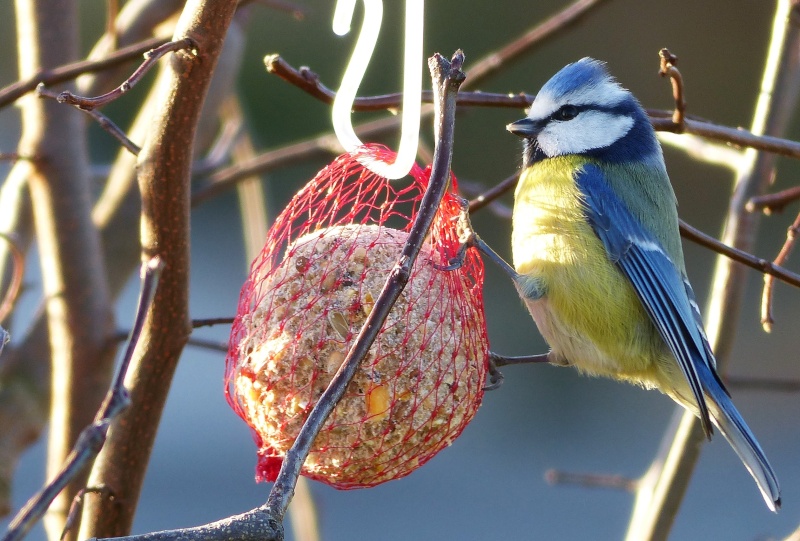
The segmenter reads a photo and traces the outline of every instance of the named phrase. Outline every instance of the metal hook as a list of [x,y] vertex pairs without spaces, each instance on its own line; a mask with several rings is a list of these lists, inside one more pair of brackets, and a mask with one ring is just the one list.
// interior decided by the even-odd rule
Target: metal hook
[[[393,164],[377,160],[360,160],[363,165],[375,173],[390,179],[400,179],[409,172],[416,158],[419,134],[421,102],[424,0],[406,0],[405,42],[404,51],[404,74],[401,137],[397,155]],[[352,152],[363,144],[354,131],[351,119],[351,113],[356,94],[374,50],[381,24],[383,12],[382,0],[363,0],[365,11],[361,31],[333,104],[332,119],[334,130],[340,142],[347,152]],[[333,30],[338,35],[348,34],[357,0],[338,0],[333,19]]]

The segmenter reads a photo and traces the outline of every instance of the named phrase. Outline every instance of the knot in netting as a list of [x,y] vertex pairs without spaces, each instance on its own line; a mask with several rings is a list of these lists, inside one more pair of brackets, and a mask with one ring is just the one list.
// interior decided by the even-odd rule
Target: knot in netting
[[[242,289],[226,362],[226,396],[233,409],[252,427],[258,448],[257,479],[272,481],[308,415],[342,363],[399,258],[428,181],[429,172],[414,165],[409,180],[389,181],[373,174],[348,153],[336,159],[298,192],[274,223]],[[458,253],[462,206],[455,194],[454,177],[415,263],[408,282],[343,397],[317,437],[302,474],[342,489],[370,486],[407,475],[454,441],[472,418],[481,402],[487,365],[488,345],[482,301],[483,266],[474,249],[469,248],[463,265],[455,270],[443,270]],[[380,145],[363,146],[359,157],[392,161],[393,154]]]

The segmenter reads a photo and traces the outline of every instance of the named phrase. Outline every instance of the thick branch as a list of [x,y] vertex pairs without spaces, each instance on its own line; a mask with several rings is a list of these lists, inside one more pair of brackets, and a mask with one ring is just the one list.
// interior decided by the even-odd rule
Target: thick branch
[[161,414],[177,362],[191,329],[188,313],[189,231],[189,189],[194,136],[204,99],[229,25],[236,7],[236,1],[190,0],[186,5],[177,26],[173,40],[192,39],[197,45],[197,56],[182,51],[172,55],[154,87],[161,89],[154,106],[153,128],[139,155],[139,186],[142,197],[141,235],[143,259],[159,255],[166,267],[127,380],[131,395],[131,406],[115,424],[91,474],[90,486],[108,486],[110,493],[87,495],[80,537],[120,535],[129,532]]

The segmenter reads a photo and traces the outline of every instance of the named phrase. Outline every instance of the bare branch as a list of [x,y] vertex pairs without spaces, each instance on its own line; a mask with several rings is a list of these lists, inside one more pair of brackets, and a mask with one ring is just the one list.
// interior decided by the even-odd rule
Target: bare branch
[[12,103],[27,93],[34,91],[39,84],[52,85],[65,82],[74,79],[82,74],[98,72],[117,66],[128,61],[139,57],[146,52],[167,42],[162,38],[151,38],[146,40],[118,50],[99,60],[86,60],[73,63],[49,70],[40,71],[32,77],[15,83],[0,90],[0,107],[4,107]]
[[635,491],[639,480],[627,478],[619,475],[590,474],[582,473],[567,472],[555,469],[550,469],[545,472],[545,479],[550,485],[562,484],[576,485],[585,488],[599,488],[621,490],[629,492]]
[[659,56],[661,60],[659,74],[663,77],[669,77],[672,84],[673,96],[675,103],[675,109],[672,116],[672,121],[676,128],[676,133],[682,133],[684,129],[684,125],[686,105],[683,79],[681,74],[676,66],[678,58],[665,47],[659,51]]
[[[748,147],[794,158],[800,159],[800,142],[793,141],[767,135],[759,135],[742,129],[723,126],[704,120],[691,117],[685,117],[682,124],[676,124],[672,118],[673,112],[660,110],[647,109],[651,122],[655,130],[676,133],[688,133],[742,147]],[[308,68],[295,69],[276,54],[265,58],[270,71],[325,103],[332,103],[335,92],[322,84],[315,73]],[[467,106],[523,108],[530,106],[536,96],[525,94],[505,94],[478,92],[461,92],[458,98],[458,106]],[[401,107],[402,94],[395,93],[378,96],[357,98],[353,106],[354,110],[372,111],[384,109],[396,109]],[[431,94],[426,91],[421,94],[423,102],[430,101]]]
[[725,379],[726,385],[732,388],[744,391],[762,391],[771,392],[794,393],[800,392],[800,381],[787,379],[773,378],[761,378],[733,376],[728,375]]
[[12,311],[21,289],[25,266],[25,257],[23,252],[14,238],[7,234],[0,232],[0,236],[8,245],[12,255],[13,265],[13,272],[6,292],[0,304],[0,322],[4,321]]
[[[763,327],[766,332],[771,332],[774,321],[774,317],[772,311],[773,295],[775,283],[774,275],[766,274],[764,277],[764,286],[762,296],[762,311],[761,322]],[[796,243],[798,232],[800,232],[800,214],[798,214],[793,223],[788,229],[786,239],[782,247],[774,261],[774,265],[783,265],[788,258]]]
[[781,212],[785,206],[800,199],[800,187],[794,187],[775,193],[752,197],[747,204],[746,209],[751,212],[761,210],[768,215],[777,212]]
[[[81,118],[68,109],[46,100],[30,99],[19,105],[22,111],[22,132],[18,149],[18,154],[36,156],[37,160],[14,164],[25,175],[32,205],[49,333],[51,376],[47,477],[51,478],[58,473],[84,427],[91,422],[104,396],[112,373],[115,348],[109,345],[108,338],[113,331],[113,317],[98,233],[91,220],[91,187],[89,183],[85,128]],[[32,79],[43,70],[53,69],[73,61],[78,57],[78,0],[56,1],[25,1],[16,2],[20,80]],[[60,495],[47,514],[45,524],[50,536],[56,539],[62,530],[67,509],[81,481],[76,480]]]
[[[78,107],[78,109],[91,117],[99,124],[101,128],[113,137],[125,148],[135,156],[139,153],[140,147],[130,140],[121,128],[120,128],[105,115],[94,109],[86,109]],[[37,86],[37,94],[41,97],[49,98],[61,102],[61,98],[63,94],[56,93],[47,89],[42,85]]]
[[800,276],[774,263],[728,245],[704,233],[681,220],[680,225],[680,231],[682,236],[723,256],[760,272],[767,276],[773,276],[790,285],[800,288]]
[[222,325],[229,325],[233,323],[234,319],[233,317],[218,317],[220,318],[197,319],[193,319],[191,322],[191,327],[195,329],[207,326]]
[[115,100],[134,87],[155,64],[161,58],[168,53],[183,50],[192,50],[197,48],[192,38],[185,38],[168,42],[144,54],[145,59],[132,75],[116,88],[109,92],[97,97],[84,97],[76,95],[68,91],[61,92],[57,98],[58,102],[76,106],[81,109],[90,110],[95,109]]

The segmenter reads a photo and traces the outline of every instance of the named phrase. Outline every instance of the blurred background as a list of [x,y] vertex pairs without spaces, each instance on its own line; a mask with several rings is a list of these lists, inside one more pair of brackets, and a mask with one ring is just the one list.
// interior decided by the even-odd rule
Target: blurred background
[[[651,463],[675,408],[667,397],[627,385],[579,376],[574,370],[546,366],[506,367],[503,387],[487,394],[475,419],[454,444],[410,476],[369,490],[339,491],[312,482],[323,540],[488,539],[622,539],[633,506],[633,496],[623,491],[547,484],[546,470],[640,477]],[[762,0],[669,1],[607,0],[574,25],[477,85],[486,92],[534,92],[563,65],[587,55],[607,61],[613,74],[649,108],[672,108],[670,84],[657,76],[659,48],[668,47],[677,55],[686,85],[688,112],[727,126],[749,127],[758,93],[776,3]],[[254,483],[255,449],[248,427],[228,408],[223,395],[224,354],[188,347],[183,355],[164,414],[133,529],[139,533],[206,523],[263,504],[270,486]],[[735,402],[761,443],[782,483],[784,508],[777,516],[769,512],[749,475],[721,436],[706,444],[670,538],[685,540],[761,540],[785,538],[800,524],[800,398],[795,394],[732,388]],[[330,108],[264,71],[263,56],[277,52],[294,66],[308,65],[329,87],[337,87],[355,36],[337,37],[330,29],[334,1],[296,0],[308,11],[302,20],[260,5],[250,5],[243,62],[238,86],[257,149],[270,149],[330,131]],[[195,318],[233,316],[247,268],[236,195],[231,192],[196,208],[193,213],[191,314]],[[440,0],[426,5],[425,52],[450,56],[457,47],[465,50],[467,77],[471,64],[567,5],[565,1],[484,0],[461,2]],[[758,321],[762,276],[751,270],[729,375],[800,379],[798,324],[800,291],[777,284],[774,332],[766,335]],[[463,109],[457,118],[453,169],[460,180],[486,189],[514,172],[520,164],[520,143],[503,126],[525,114],[519,109]],[[730,170],[696,162],[668,147],[664,153],[685,221],[713,235],[719,235],[732,183]],[[486,308],[492,349],[510,355],[545,352],[546,347],[510,283],[493,267],[487,265]],[[387,2],[378,49],[359,94],[396,92],[401,88],[402,2]],[[331,158],[318,158],[262,176],[271,216]],[[15,510],[43,483],[44,441],[38,442],[23,458],[14,481]],[[0,14],[0,83],[4,86],[17,80],[12,3],[1,3]],[[777,253],[797,206],[762,221],[756,254],[769,260]],[[510,258],[510,223],[487,209],[472,217],[476,230],[505,257]],[[712,274],[715,255],[688,242],[685,246],[689,274],[702,306]],[[96,0],[83,3],[82,31],[87,52],[103,30],[104,4]],[[0,151],[13,151],[19,134],[17,111],[0,109]],[[124,128],[145,89],[137,87],[130,95],[103,110]],[[118,148],[107,134],[92,126],[92,157],[100,164],[111,160]],[[132,281],[116,309],[120,328],[130,327],[139,281]],[[799,163],[782,158],[776,172],[775,190],[796,185]],[[194,336],[220,342],[227,341],[228,326],[197,330]],[[27,282],[37,291],[36,260],[31,260]],[[35,293],[22,298],[29,313],[37,304]],[[432,143],[431,122],[423,123],[423,138]],[[786,136],[800,139],[796,120]],[[379,115],[354,114],[354,122]],[[381,139],[396,148],[395,135]],[[39,528],[30,538],[44,538]]]

